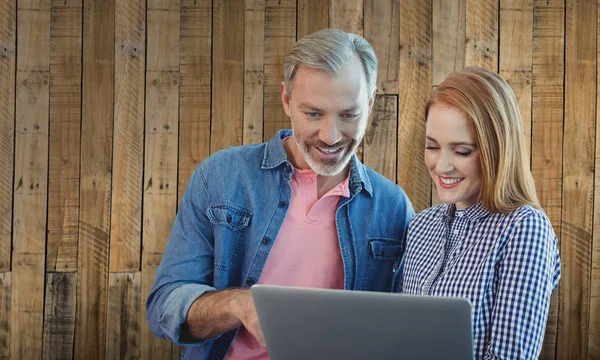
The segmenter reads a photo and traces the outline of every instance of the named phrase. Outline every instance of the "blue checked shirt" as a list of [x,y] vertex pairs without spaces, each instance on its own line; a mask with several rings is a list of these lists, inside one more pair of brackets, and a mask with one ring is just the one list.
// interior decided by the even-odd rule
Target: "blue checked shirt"
[[489,213],[481,202],[466,209],[456,210],[454,205],[444,204],[423,211],[414,218],[408,229],[405,257],[398,275],[399,279],[398,290],[405,293],[468,298],[472,304],[474,352],[475,359],[537,359],[541,350],[551,294],[558,285],[560,274],[560,263],[557,240],[549,220],[544,213],[530,206],[523,206],[510,213]]

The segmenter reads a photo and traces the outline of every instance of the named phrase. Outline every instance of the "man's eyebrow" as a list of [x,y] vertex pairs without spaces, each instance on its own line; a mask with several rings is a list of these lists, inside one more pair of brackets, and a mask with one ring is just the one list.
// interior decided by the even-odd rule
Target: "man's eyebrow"
[[303,109],[316,111],[320,111],[322,110],[317,107],[307,103],[301,103],[300,102],[299,107]]

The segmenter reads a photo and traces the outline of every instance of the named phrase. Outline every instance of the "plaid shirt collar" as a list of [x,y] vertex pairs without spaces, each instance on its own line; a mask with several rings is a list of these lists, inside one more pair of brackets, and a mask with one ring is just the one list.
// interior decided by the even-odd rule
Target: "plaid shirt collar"
[[[463,215],[458,215],[472,222],[475,222],[485,218],[491,214],[491,212],[485,208],[482,201],[480,201],[473,205],[472,205],[465,209],[458,210],[458,214],[459,213]],[[437,216],[442,218],[447,221],[453,218],[457,212],[455,204],[445,204],[439,208]]]

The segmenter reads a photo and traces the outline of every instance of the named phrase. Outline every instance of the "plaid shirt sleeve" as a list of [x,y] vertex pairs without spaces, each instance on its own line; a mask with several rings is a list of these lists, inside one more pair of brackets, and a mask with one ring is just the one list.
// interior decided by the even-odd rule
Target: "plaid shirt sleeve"
[[514,229],[504,248],[497,268],[496,297],[492,308],[490,341],[487,345],[484,359],[532,359],[537,357],[541,350],[551,294],[557,286],[560,275],[560,263],[557,250],[558,245],[549,220],[540,212],[535,211],[529,214],[513,225]]

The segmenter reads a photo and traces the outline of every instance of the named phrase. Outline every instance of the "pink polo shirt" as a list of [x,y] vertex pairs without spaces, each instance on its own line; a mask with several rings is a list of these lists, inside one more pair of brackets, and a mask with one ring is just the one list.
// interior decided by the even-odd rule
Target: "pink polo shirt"
[[[295,169],[291,182],[292,196],[288,211],[279,233],[267,260],[259,281],[263,284],[323,288],[344,289],[344,274],[335,220],[335,213],[341,196],[349,198],[348,177],[318,200],[317,193],[317,175],[311,170]],[[266,349],[262,348],[243,326],[235,338],[225,359],[231,360],[246,359],[269,359]]]

